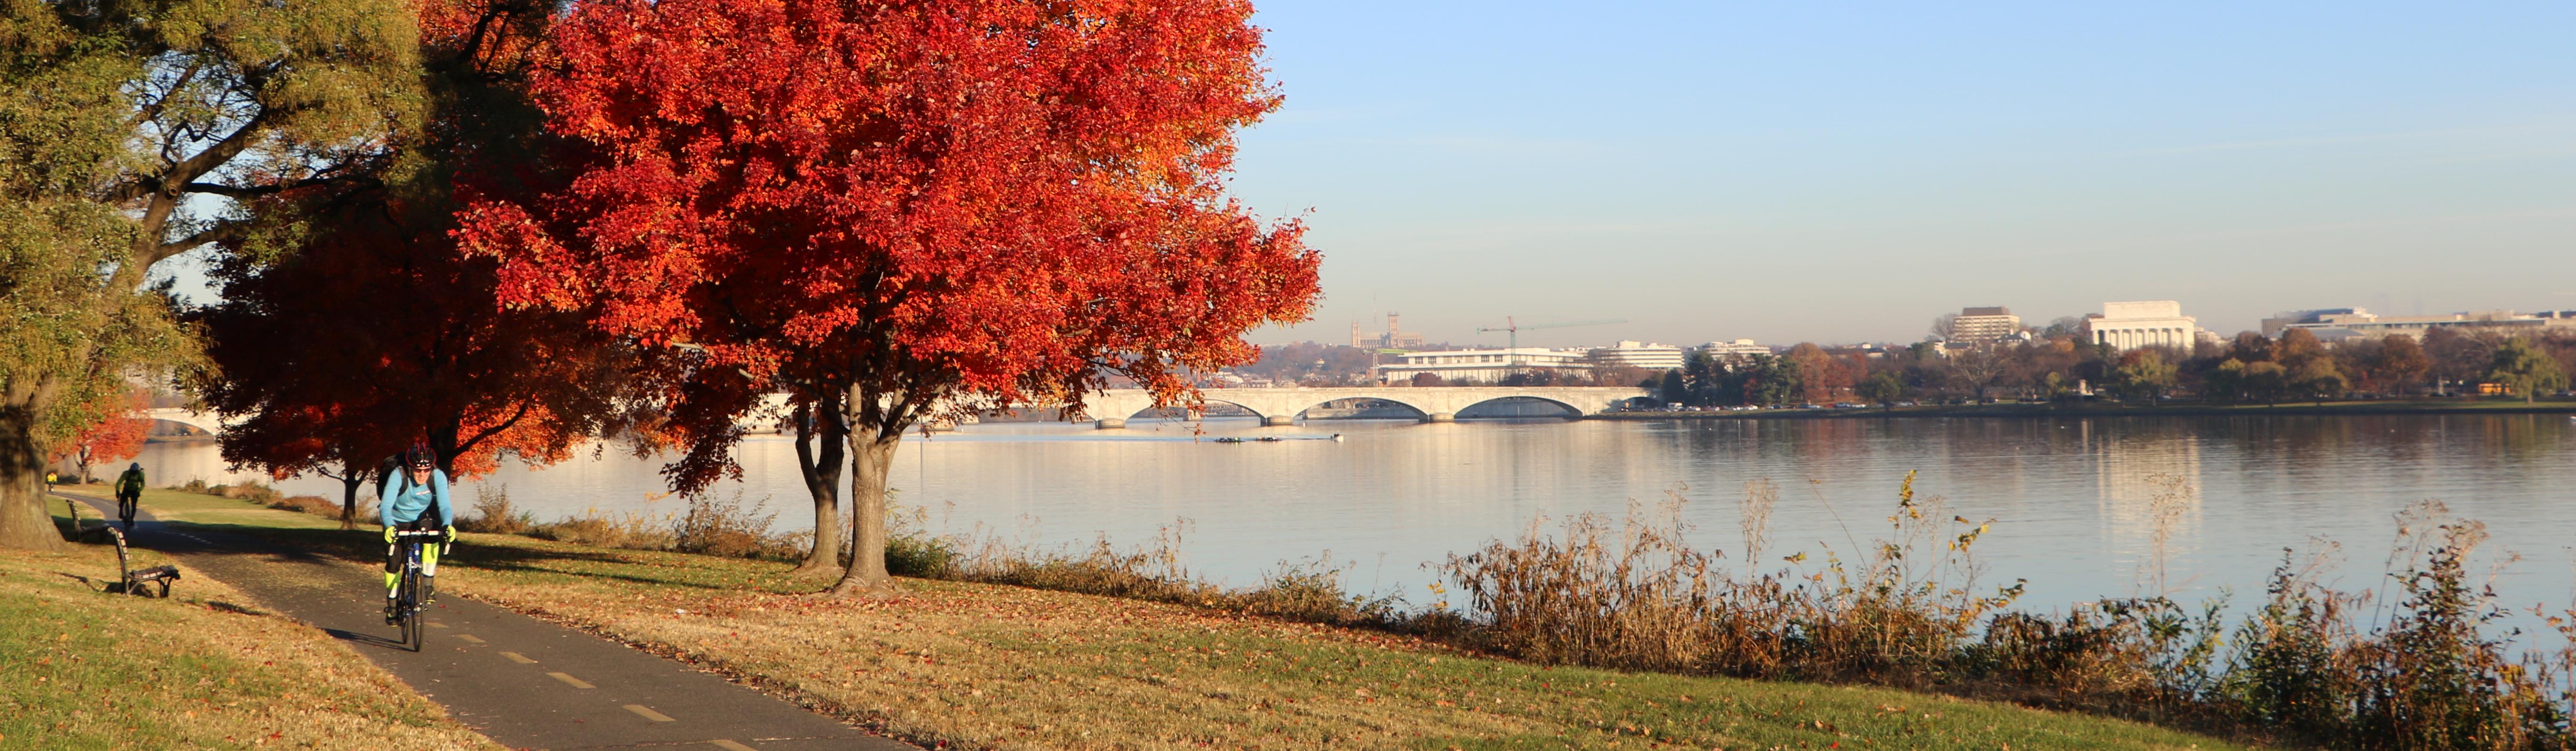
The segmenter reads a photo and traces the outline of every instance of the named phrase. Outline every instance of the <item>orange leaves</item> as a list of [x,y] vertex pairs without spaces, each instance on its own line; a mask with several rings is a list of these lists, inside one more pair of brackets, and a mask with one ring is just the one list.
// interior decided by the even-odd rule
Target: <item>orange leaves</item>
[[1254,354],[1238,337],[1257,325],[1303,319],[1317,294],[1317,255],[1302,245],[1299,223],[1264,224],[1221,196],[1234,132],[1278,105],[1255,59],[1261,44],[1247,4],[1222,0],[1098,0],[914,5],[816,0],[605,0],[574,5],[551,38],[563,65],[540,71],[530,85],[554,132],[586,145],[569,187],[524,202],[480,204],[464,216],[463,244],[501,260],[506,301],[584,312],[599,330],[644,343],[694,341],[692,373],[738,365],[754,380],[853,382],[874,393],[943,394],[981,403],[1069,398],[1114,373],[1166,394],[1187,388],[1180,372],[1242,361]]

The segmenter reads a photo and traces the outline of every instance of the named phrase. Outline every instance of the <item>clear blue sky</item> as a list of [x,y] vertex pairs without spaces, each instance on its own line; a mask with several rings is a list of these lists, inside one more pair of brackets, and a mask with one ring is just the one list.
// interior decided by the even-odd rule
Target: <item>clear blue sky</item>
[[1684,344],[1744,336],[1769,342],[1919,340],[1933,316],[1968,305],[2005,305],[2036,322],[2096,310],[2102,300],[2177,299],[2207,327],[2232,334],[2273,310],[2358,305],[2398,313],[2576,306],[2576,4],[1971,4],[1409,3],[1272,0],[1258,6],[1285,109],[1244,135],[1235,191],[1265,216],[1306,216],[1325,259],[1325,297],[1312,324],[1257,334],[1254,341],[1344,340],[1354,320],[1379,329],[1389,308],[1435,341],[1478,342],[1475,325],[1617,317],[1629,324],[1529,333],[1522,343],[1561,346],[1634,338]]

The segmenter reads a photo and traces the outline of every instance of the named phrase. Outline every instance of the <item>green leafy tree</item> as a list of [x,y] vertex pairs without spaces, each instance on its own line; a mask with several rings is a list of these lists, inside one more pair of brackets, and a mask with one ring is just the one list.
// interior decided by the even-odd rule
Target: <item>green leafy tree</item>
[[392,0],[144,0],[116,4],[94,0],[0,2],[0,322],[0,473],[0,547],[53,548],[61,543],[41,500],[41,459],[48,447],[117,406],[127,372],[183,366],[196,360],[194,342],[173,320],[166,288],[145,287],[152,268],[184,252],[244,235],[246,225],[229,203],[364,178],[385,155],[385,136],[414,115],[420,104],[414,20],[406,4]]
[[1693,406],[1707,406],[1718,402],[1723,380],[1727,374],[1726,369],[1710,354],[1704,350],[1692,352],[1686,360],[1682,373],[1687,391],[1685,402]]
[[2115,387],[2125,395],[2143,397],[2152,405],[2176,382],[2177,367],[2166,362],[2162,356],[2153,350],[2139,350],[2128,355],[2121,366],[2114,372]]
[[2289,369],[2287,387],[2289,391],[2314,399],[2321,405],[2325,399],[2341,395],[2349,389],[2349,381],[2340,371],[2333,359],[2325,357],[2311,357],[2293,369]]
[[2202,377],[2202,397],[2206,400],[2217,401],[2221,400],[2231,403],[2239,402],[2246,398],[2244,370],[2247,364],[2241,360],[2230,358],[2223,361]]
[[1659,399],[1668,404],[1686,404],[1689,394],[1682,371],[1676,370],[1667,370],[1660,379],[1656,391]]
[[1754,355],[1746,369],[1740,389],[1746,403],[1767,406],[1777,406],[1799,394],[1803,387],[1802,372],[1797,362],[1784,358],[1767,355]]
[[2248,398],[2262,401],[2269,405],[2276,405],[2291,387],[2291,373],[2278,362],[2264,361],[2244,364],[2241,389]]
[[2533,402],[2540,391],[2566,387],[2569,381],[2567,375],[2561,370],[2557,361],[2527,339],[2516,338],[2507,340],[2495,349],[2492,365],[2487,374],[2488,380],[2505,385],[2525,397],[2527,403]]
[[1892,411],[1893,403],[1905,395],[1907,388],[1902,378],[1892,371],[1881,371],[1871,375],[1856,387],[1856,393],[1863,398],[1879,404],[1885,409]]

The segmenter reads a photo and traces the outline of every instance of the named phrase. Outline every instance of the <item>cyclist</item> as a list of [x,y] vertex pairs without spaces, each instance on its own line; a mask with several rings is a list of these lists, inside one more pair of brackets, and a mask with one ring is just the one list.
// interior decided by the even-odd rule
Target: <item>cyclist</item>
[[120,516],[127,529],[132,529],[139,504],[139,497],[146,483],[145,474],[138,462],[131,464],[128,470],[121,474],[114,486],[114,493],[118,503]]
[[446,543],[454,540],[453,517],[448,477],[435,466],[435,455],[425,443],[416,442],[405,454],[404,471],[398,481],[386,484],[379,499],[380,516],[388,546],[385,572],[387,621],[389,625],[398,619],[396,598],[405,559],[401,545],[394,544],[396,531],[440,531],[445,533],[441,543],[423,544],[420,584],[422,602],[427,603],[434,598],[434,577],[439,554]]

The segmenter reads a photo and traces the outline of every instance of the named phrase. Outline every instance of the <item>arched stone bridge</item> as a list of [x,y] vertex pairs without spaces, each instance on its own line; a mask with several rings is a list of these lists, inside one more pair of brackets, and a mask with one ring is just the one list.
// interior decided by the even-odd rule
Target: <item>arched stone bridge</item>
[[202,413],[183,407],[147,408],[142,416],[150,419],[177,423],[201,430],[212,435],[223,435],[228,427],[218,415],[211,413]]
[[[1495,400],[1519,398],[1552,402],[1582,416],[1603,412],[1645,392],[1633,387],[1398,387],[1298,388],[1203,389],[1205,400],[1235,405],[1260,415],[1267,425],[1290,425],[1296,415],[1324,403],[1349,399],[1374,399],[1403,405],[1419,412],[1425,422],[1450,422],[1466,408]],[[1154,406],[1150,393],[1140,389],[1111,389],[1087,398],[1087,412],[1098,419],[1098,428],[1123,428],[1127,418]]]

